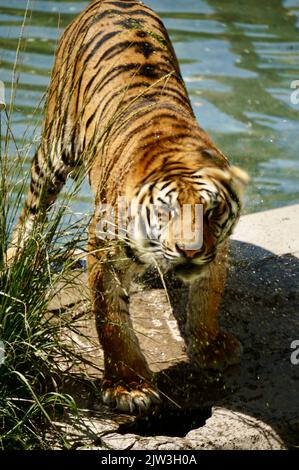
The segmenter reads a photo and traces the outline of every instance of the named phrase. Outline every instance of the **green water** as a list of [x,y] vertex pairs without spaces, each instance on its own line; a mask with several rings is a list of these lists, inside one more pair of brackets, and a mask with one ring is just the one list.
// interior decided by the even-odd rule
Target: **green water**
[[[217,144],[230,158],[232,162],[245,168],[251,174],[251,183],[246,195],[246,212],[258,211],[299,202],[299,103],[291,103],[291,82],[299,79],[299,0],[146,0],[147,4],[160,13],[173,41],[199,123],[208,131]],[[23,136],[26,131],[26,139],[30,141],[34,128],[41,118],[35,110],[43,96],[47,86],[57,39],[71,19],[86,6],[89,2],[36,0],[31,2],[30,19],[24,33],[26,49],[20,55],[17,77],[19,83],[13,120],[13,131],[18,143],[24,145]],[[6,84],[6,97],[9,97],[12,69],[26,3],[25,0],[0,0],[0,79]],[[76,205],[79,211],[85,211],[90,198],[88,185],[84,184]],[[35,135],[39,134],[39,126]]]

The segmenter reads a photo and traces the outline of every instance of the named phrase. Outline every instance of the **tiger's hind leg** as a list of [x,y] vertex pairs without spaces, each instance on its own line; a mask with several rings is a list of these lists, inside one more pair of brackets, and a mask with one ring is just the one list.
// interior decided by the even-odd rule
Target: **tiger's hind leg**
[[88,260],[89,282],[99,339],[104,351],[104,364],[105,368],[102,389],[102,395],[104,403],[123,412],[144,414],[160,403],[159,395],[153,384],[153,378],[134,331],[129,312],[129,291],[132,271],[134,267],[133,261],[127,258],[123,249],[118,245],[102,246],[97,242],[95,233],[96,225],[95,219],[90,226],[89,251]]
[[30,185],[24,207],[19,218],[17,225],[13,233],[11,245],[7,252],[7,261],[10,265],[17,254],[25,245],[37,221],[42,223],[46,218],[47,210],[55,201],[61,189],[65,182],[70,169],[65,165],[61,159],[55,158],[53,162],[51,157],[45,157],[41,146],[37,151],[32,161]]
[[227,272],[227,247],[223,246],[215,259],[208,267],[204,277],[197,280],[190,285],[189,299],[186,328],[187,351],[189,356],[199,367],[210,369],[222,370],[229,366],[240,362],[242,347],[239,341],[230,333],[220,329],[218,321],[218,314],[225,287],[226,276]]

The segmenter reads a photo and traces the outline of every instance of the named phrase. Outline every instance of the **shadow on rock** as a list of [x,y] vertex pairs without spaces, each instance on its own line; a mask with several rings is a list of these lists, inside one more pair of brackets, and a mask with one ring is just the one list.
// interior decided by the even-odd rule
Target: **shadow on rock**
[[[242,342],[244,351],[241,363],[221,373],[198,370],[186,360],[167,367],[157,373],[158,387],[164,399],[164,407],[147,418],[122,415],[109,410],[100,403],[100,379],[88,382],[93,385],[84,396],[88,383],[82,383],[82,391],[78,385],[70,385],[70,391],[80,406],[90,409],[90,417],[96,412],[104,422],[103,426],[113,432],[117,438],[115,446],[122,444],[121,437],[128,436],[128,448],[155,448],[160,445],[158,438],[138,441],[138,436],[179,436],[182,440],[166,441],[175,448],[261,449],[293,447],[299,444],[299,366],[291,363],[291,343],[299,338],[298,284],[299,274],[299,260],[291,255],[278,256],[257,246],[245,243],[233,241],[231,245],[231,265],[220,317],[222,327],[233,333]],[[169,276],[167,282],[173,310],[182,332],[184,327],[187,296],[186,288]],[[144,276],[146,295],[141,290],[139,300],[147,305],[151,289],[162,289],[159,279],[151,273]],[[152,313],[163,314],[163,304]]]
[[[171,410],[177,406],[184,410],[193,410],[195,415],[200,409],[204,412],[211,406],[221,407],[261,421],[268,424],[280,437],[286,447],[291,447],[299,444],[299,366],[291,363],[291,343],[299,338],[298,286],[299,274],[299,260],[291,255],[278,256],[257,246],[241,242],[233,241],[231,245],[232,261],[221,313],[221,326],[233,333],[242,342],[244,350],[241,364],[229,369],[222,374],[195,370],[190,364],[182,363],[157,373],[159,387],[168,399],[169,406]],[[177,284],[173,287],[171,297],[175,315],[183,327],[187,295],[184,288]]]

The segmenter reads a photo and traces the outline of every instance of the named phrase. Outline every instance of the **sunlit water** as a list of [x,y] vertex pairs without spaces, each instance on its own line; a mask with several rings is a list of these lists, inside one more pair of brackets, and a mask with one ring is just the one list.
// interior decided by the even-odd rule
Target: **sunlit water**
[[[246,169],[251,174],[251,183],[246,195],[246,212],[253,212],[299,202],[299,107],[291,83],[299,78],[299,0],[146,0],[147,4],[159,12],[169,32],[174,45],[199,123],[208,131],[217,144],[230,158],[232,162]],[[41,114],[35,111],[43,97],[49,80],[57,39],[71,19],[86,6],[89,2],[36,0],[29,3],[33,12],[28,13],[30,18],[24,32],[25,51],[21,51],[16,77],[19,81],[12,129],[19,145],[24,145],[24,131],[26,141],[32,140],[33,128],[40,124]],[[0,0],[0,79],[5,83],[7,99],[9,97],[13,66],[27,0]],[[91,207],[89,188],[85,183],[77,200],[76,209],[84,212]],[[36,136],[41,128],[37,127]]]

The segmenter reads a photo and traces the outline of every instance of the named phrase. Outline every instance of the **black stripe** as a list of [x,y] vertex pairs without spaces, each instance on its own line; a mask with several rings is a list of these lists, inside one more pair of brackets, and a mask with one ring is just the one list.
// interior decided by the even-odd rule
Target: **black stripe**
[[166,96],[170,98],[178,104],[182,106],[190,108],[189,107],[189,103],[187,99],[183,100],[178,96],[172,93],[169,93],[167,89],[165,89],[163,95],[161,95],[155,91],[151,93],[147,93],[142,96],[145,98],[154,101],[158,101],[161,96]]
[[137,264],[142,265],[147,264],[145,263],[139,259],[130,245],[126,244],[125,246],[125,250],[126,256]]
[[34,180],[31,180],[30,185],[30,191],[33,195],[37,196],[39,193],[39,187],[38,183],[33,181]]
[[220,230],[224,229],[229,219],[227,219],[221,224],[214,221],[213,222]]
[[129,296],[127,294],[123,293],[119,295],[120,298],[124,303],[129,304]]
[[148,206],[146,206],[146,215],[149,228],[151,224],[151,212]]
[[105,51],[102,55],[98,60],[96,66],[95,64],[94,68],[98,68],[98,67],[103,60],[106,60],[114,58],[115,56],[132,45],[132,41],[125,41],[115,44]]
[[161,191],[162,191],[168,186],[172,183],[169,182],[167,182],[164,184],[163,185],[160,190]]
[[239,209],[241,208],[240,201],[235,192],[234,192],[229,184],[224,182],[225,181],[221,181],[221,185],[225,188],[229,195],[236,203]]
[[36,152],[33,158],[32,162],[32,166],[34,166],[36,172],[39,174],[40,170],[40,167],[38,163],[38,153]]
[[86,52],[94,43],[99,37],[103,36],[103,33],[105,33],[101,30],[92,37],[90,41],[86,43],[80,48],[78,52],[77,59],[82,57]]
[[[182,78],[176,73],[174,69],[169,67],[168,69],[162,68],[160,63],[156,63],[158,64],[144,64],[143,67],[149,67],[150,71],[153,70],[153,74],[154,73],[158,74],[154,77],[149,76],[148,78],[157,78],[162,79],[164,76],[166,80],[167,75],[169,79],[173,79],[177,82],[182,86],[184,86],[184,84]],[[144,73],[146,74],[143,76],[147,76],[147,71],[145,68]],[[155,73],[154,68],[155,67],[158,69]]]
[[[134,14],[134,15],[138,14],[152,19],[153,21],[158,23],[164,33],[164,30],[166,33],[165,27],[162,21],[152,12],[144,10],[134,10],[130,12],[130,15]],[[167,41],[163,37],[165,44],[167,44]]]
[[32,168],[35,172],[37,176],[37,177],[42,179],[44,178],[44,174],[38,161],[38,153],[36,153],[33,159],[32,164]]
[[126,18],[126,19],[119,21],[115,24],[127,30],[131,30],[135,29],[137,30],[142,28],[145,21],[143,20],[139,20],[132,18]]
[[105,60],[112,59],[124,50],[131,48],[135,48],[136,52],[141,54],[147,59],[155,52],[159,52],[160,50],[154,48],[151,44],[147,42],[135,41],[124,41],[114,45],[105,52],[99,59],[97,63],[94,68],[98,67],[101,61]]
[[182,166],[178,165],[174,162],[168,162],[163,168],[164,171],[178,172],[182,172],[181,176],[183,177],[187,177],[191,175],[189,174],[192,174],[193,170],[190,169],[189,172],[186,168],[186,166]]
[[76,142],[76,130],[75,128],[72,134],[71,141],[71,151],[70,160],[69,160],[72,165],[73,163],[76,158],[76,156],[77,154],[75,140]]
[[70,166],[70,161],[69,156],[68,156],[66,151],[64,149],[61,153],[61,159],[64,164],[64,165],[69,166]]
[[96,112],[94,112],[88,119],[86,123],[86,128],[85,126],[86,132],[93,121],[96,115]]
[[138,37],[143,38],[147,37],[149,34],[148,32],[141,30],[142,31],[137,31],[136,34]]
[[136,2],[128,2],[126,3],[119,1],[108,2],[108,4],[113,5],[120,8],[125,9],[131,8],[132,6],[136,5]]
[[148,189],[148,190],[152,195],[152,192],[156,184],[154,181],[153,183],[151,183]]
[[128,309],[121,308],[120,307],[119,312],[123,314],[127,314],[128,316],[129,312]]
[[[144,8],[143,10],[139,9],[140,10],[131,10],[129,14],[131,16],[129,17],[140,15],[141,17],[145,17],[150,18],[159,25],[161,29],[166,36],[166,32],[165,27],[163,23],[153,12],[147,11]],[[124,20],[121,21],[123,22],[118,22],[117,24],[125,23],[124,26],[128,26],[129,29],[136,29],[141,26],[142,29],[142,27],[140,23],[144,23],[144,20],[139,19],[137,20],[133,18],[127,18]],[[118,10],[108,10],[109,13],[116,13],[118,16],[122,13]],[[164,37],[163,37],[159,39],[161,39],[165,45],[167,45],[169,41]],[[159,35],[153,34],[151,34],[151,38]]]
[[[56,107],[56,114],[53,119],[54,124],[55,124],[55,120],[58,124],[58,125],[56,129],[54,130],[54,135],[59,135],[59,139],[63,142],[65,138],[67,119],[68,121],[69,106],[72,100],[68,100],[66,107],[64,105],[64,109],[62,113],[61,109],[61,105],[58,110]],[[64,97],[62,92],[61,91],[59,98],[59,99]],[[51,129],[52,125],[50,128],[50,134],[52,134],[53,133],[53,129]],[[51,142],[51,138],[50,136],[49,142]]]
[[[54,172],[54,165],[52,160],[50,156],[50,152],[49,151],[47,158],[45,160],[47,166],[48,172],[48,174],[52,175]],[[45,152],[44,152],[42,156],[42,158],[44,158]]]
[[[115,36],[121,32],[119,31],[113,31],[111,32],[106,34],[98,41],[97,42],[93,48],[89,53],[85,59],[84,57],[84,62],[86,62],[90,60],[93,56],[107,41]],[[100,61],[98,61],[95,67],[98,66],[99,62]]]
[[141,54],[147,59],[155,52],[159,52],[162,50],[159,48],[154,48],[151,43],[150,43],[146,41],[138,41],[134,43],[134,46],[137,52]]
[[[180,124],[181,123],[174,123],[173,126],[176,129],[181,131],[184,130],[188,129],[188,124],[190,127],[190,120],[189,118],[189,122]],[[199,134],[195,135],[195,130],[197,133],[199,129],[194,126],[193,127],[193,135],[194,139],[198,144],[198,139],[202,138],[201,137]],[[192,119],[194,115],[193,114],[192,109],[189,110],[192,112]],[[194,122],[193,120],[193,124],[195,124]]]
[[49,152],[45,151],[45,149],[41,150],[43,149],[40,148],[37,153],[37,163],[41,169],[44,163],[46,164],[50,174],[52,173],[53,169],[53,167],[51,159],[49,156],[45,159],[45,155],[49,155]]
[[[77,85],[77,94],[75,108],[75,112],[77,115],[78,111],[80,95],[80,91],[83,77],[83,71],[82,71],[78,80]],[[62,138],[64,137],[64,132],[63,133]],[[64,125],[64,130],[65,132],[65,127]]]
[[159,200],[163,205],[167,205],[167,201],[163,200],[159,195],[157,198],[158,202]]
[[47,196],[55,196],[58,192],[57,186],[53,184],[52,184],[48,186],[47,191]]
[[138,75],[144,77],[152,79],[158,79],[160,76],[160,72],[157,64],[153,65],[154,64],[142,64],[138,72]]
[[56,170],[54,176],[55,180],[55,184],[57,182],[63,184],[65,183],[66,179],[65,175],[59,170]]
[[[171,86],[167,86],[159,85],[154,88],[156,90],[157,90],[169,93],[170,92],[174,94],[172,95],[177,95],[180,99],[180,100],[185,102],[185,104],[190,104],[190,101],[187,95],[180,90],[179,88],[175,88]],[[163,95],[163,93],[159,93],[161,94],[162,97]]]
[[[73,63],[73,70],[71,82],[71,86],[75,89],[76,83],[75,78],[77,74],[78,62],[82,60],[82,58],[86,52],[93,44],[99,35],[102,36],[103,32],[101,31],[94,36],[89,42],[85,43],[84,42],[84,41],[87,36],[89,29],[90,25],[88,25],[89,27],[79,29],[79,33],[77,34],[76,38],[72,38],[72,40],[69,44],[76,44],[78,43],[77,51],[75,59]],[[79,67],[81,74],[83,73],[82,66],[80,62]],[[81,37],[80,44],[79,42],[79,38],[78,37],[80,33]],[[68,57],[72,55],[68,54]],[[67,67],[65,71],[68,71]]]
[[150,84],[148,82],[144,81],[137,81],[139,82],[132,83],[128,86],[126,86],[123,90],[123,91],[132,90],[132,89],[140,87],[149,88]]
[[169,195],[177,191],[176,188],[174,188],[170,189],[166,194],[165,197],[169,197]]
[[[163,119],[178,120],[179,117],[177,113],[169,112],[166,112],[159,114],[158,115],[151,119],[158,119],[159,121]],[[160,105],[156,107],[155,106],[155,110],[162,109],[160,110],[164,110],[166,107],[164,103]]]

